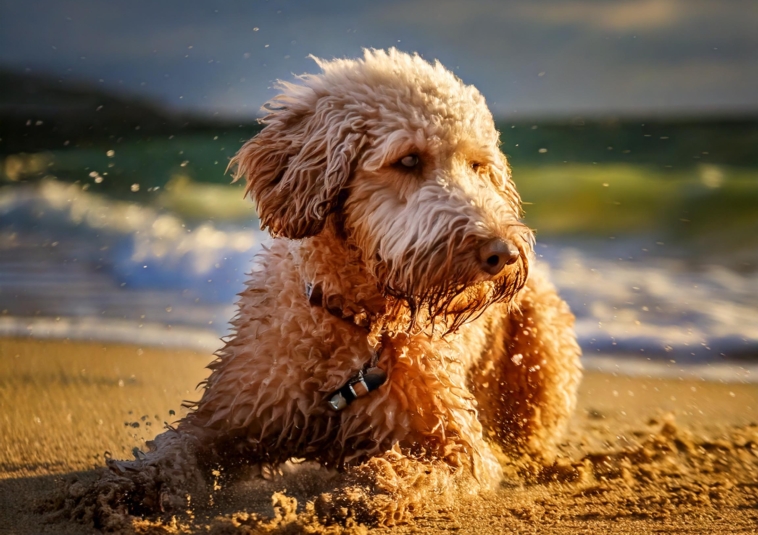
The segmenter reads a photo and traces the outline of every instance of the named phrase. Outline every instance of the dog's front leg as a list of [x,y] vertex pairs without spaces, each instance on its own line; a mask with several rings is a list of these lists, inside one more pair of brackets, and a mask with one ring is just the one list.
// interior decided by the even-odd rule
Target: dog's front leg
[[549,460],[554,454],[556,446],[574,409],[581,373],[580,352],[573,327],[574,317],[543,274],[534,273],[522,292],[517,309],[496,316],[493,321],[491,343],[470,375],[473,392],[478,402],[479,416],[484,428],[484,436],[499,444],[504,450],[517,454],[527,453],[535,457]]

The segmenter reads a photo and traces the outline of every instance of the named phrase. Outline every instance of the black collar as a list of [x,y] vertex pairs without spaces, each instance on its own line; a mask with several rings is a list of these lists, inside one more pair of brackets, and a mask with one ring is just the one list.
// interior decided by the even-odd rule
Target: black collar
[[334,316],[364,329],[369,333],[371,329],[372,317],[368,310],[360,304],[354,303],[347,304],[341,296],[324,296],[323,289],[321,283],[306,283],[306,295],[311,305],[321,307]]
[[[388,335],[383,332],[379,334],[377,343],[372,345],[369,341],[370,352],[363,367],[359,370],[339,389],[328,396],[327,401],[330,407],[336,411],[341,411],[356,399],[367,395],[381,386],[387,380],[387,373],[377,366]],[[321,284],[317,282],[306,284],[306,295],[311,306],[320,306],[336,317],[364,329],[370,338],[372,329],[372,316],[366,308],[358,304],[346,302],[341,296],[325,296]]]

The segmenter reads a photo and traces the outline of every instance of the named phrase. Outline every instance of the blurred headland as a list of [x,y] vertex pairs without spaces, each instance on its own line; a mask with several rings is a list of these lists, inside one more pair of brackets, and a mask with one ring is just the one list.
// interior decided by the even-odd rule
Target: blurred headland
[[211,117],[177,112],[158,102],[136,95],[107,90],[88,81],[63,81],[53,75],[23,72],[0,67],[0,154],[23,152],[36,152],[67,147],[78,148],[103,145],[117,141],[145,139],[154,136],[240,127],[257,128],[256,123],[241,125]]
[[[153,140],[157,137],[199,134],[225,135],[233,133],[246,140],[259,131],[261,125],[247,117],[238,121],[233,118],[178,112],[158,102],[127,93],[116,93],[87,81],[64,81],[55,76],[0,68],[0,154],[31,153],[71,148],[110,147],[116,144]],[[611,116],[535,118],[497,118],[504,150],[513,164],[582,163],[626,163],[652,165],[668,168],[690,166],[699,162],[733,166],[758,166],[758,115],[677,114],[669,116]]]

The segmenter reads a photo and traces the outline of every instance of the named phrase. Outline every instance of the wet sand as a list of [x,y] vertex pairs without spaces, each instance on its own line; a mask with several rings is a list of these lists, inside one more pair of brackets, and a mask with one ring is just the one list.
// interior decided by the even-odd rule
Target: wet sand
[[[581,389],[579,406],[555,465],[545,467],[526,462],[506,463],[507,478],[498,491],[442,507],[429,506],[429,510],[414,522],[383,532],[394,533],[436,533],[444,530],[465,533],[758,533],[758,385],[617,376],[587,372]],[[194,387],[206,374],[207,355],[186,351],[164,351],[134,346],[12,339],[0,339],[0,532],[24,534],[51,533],[96,533],[92,527],[56,520],[39,510],[68,476],[96,477],[95,469],[103,466],[105,450],[117,457],[130,458],[132,447],[139,447],[181,415],[180,401],[199,397]],[[304,507],[331,475],[306,466],[271,481],[256,480],[219,491],[214,506],[167,522],[135,521],[128,529],[140,533],[202,533],[315,532],[322,529]]]

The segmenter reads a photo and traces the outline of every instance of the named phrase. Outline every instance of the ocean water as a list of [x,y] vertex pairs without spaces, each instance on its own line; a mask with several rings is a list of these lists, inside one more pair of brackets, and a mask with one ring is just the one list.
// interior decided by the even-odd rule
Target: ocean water
[[[269,237],[258,229],[254,218],[214,222],[212,217],[192,219],[163,206],[117,199],[82,190],[81,185],[48,180],[0,188],[0,335],[70,338],[213,350],[219,347],[233,313],[236,294],[241,291],[254,254]],[[715,264],[693,264],[684,256],[666,255],[659,241],[639,236],[615,240],[573,237],[539,239],[536,251],[539,261],[549,266],[552,279],[577,316],[577,333],[585,355],[585,366],[624,373],[702,377],[723,380],[758,381],[758,273]],[[226,196],[230,192],[220,187],[201,192],[207,204],[224,206],[214,195]]]

